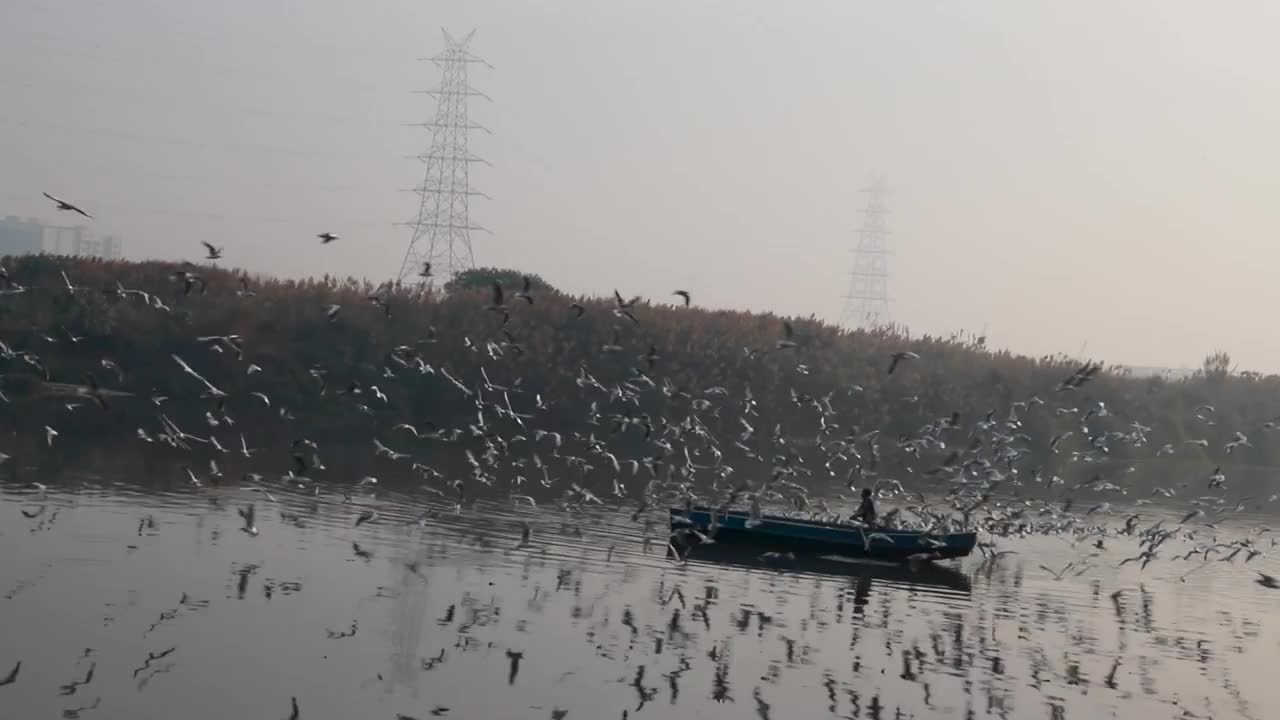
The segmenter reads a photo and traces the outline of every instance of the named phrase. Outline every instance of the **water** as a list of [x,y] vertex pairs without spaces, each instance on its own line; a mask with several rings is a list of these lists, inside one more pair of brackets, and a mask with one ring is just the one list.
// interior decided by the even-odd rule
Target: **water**
[[[1057,569],[1093,550],[1058,537],[996,541],[1017,553],[988,566],[975,556],[948,571],[918,574],[866,565],[819,572],[696,561],[679,564],[665,558],[665,516],[631,522],[633,507],[585,515],[483,502],[456,515],[444,507],[422,527],[413,522],[432,498],[380,494],[381,520],[354,528],[360,509],[329,495],[318,499],[280,493],[274,503],[257,493],[229,487],[167,493],[94,479],[51,487],[47,494],[15,482],[0,489],[0,676],[22,660],[17,682],[0,688],[0,719],[56,717],[111,718],[286,718],[296,696],[301,718],[548,718],[563,710],[566,718],[1080,718],[1280,718],[1280,683],[1274,682],[1280,632],[1274,613],[1280,594],[1254,585],[1255,570],[1278,571],[1275,558],[1210,564],[1178,579],[1199,563],[1160,559],[1143,571],[1116,563],[1135,552],[1131,539],[1112,539],[1084,574],[1057,581],[1040,564]],[[235,508],[255,501],[259,536],[245,534]],[[1219,539],[1243,537],[1266,519],[1241,517],[1239,527],[1217,529]],[[533,547],[517,549],[522,521],[531,524]]]

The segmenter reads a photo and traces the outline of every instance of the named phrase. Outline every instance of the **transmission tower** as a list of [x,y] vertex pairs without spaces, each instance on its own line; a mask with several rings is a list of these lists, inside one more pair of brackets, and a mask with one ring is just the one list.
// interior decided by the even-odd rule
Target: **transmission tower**
[[845,326],[866,328],[887,325],[889,320],[888,277],[888,255],[887,241],[889,233],[886,222],[887,210],[885,199],[887,189],[882,178],[863,191],[867,197],[863,213],[863,222],[858,231],[858,239],[842,321]]
[[422,282],[424,265],[429,262],[432,276],[446,279],[475,266],[470,237],[471,231],[485,229],[471,224],[469,218],[469,200],[472,195],[486,196],[470,188],[469,171],[471,163],[486,162],[468,151],[468,132],[474,129],[490,131],[468,119],[468,100],[473,96],[488,98],[468,84],[468,66],[474,63],[489,64],[471,53],[468,48],[475,30],[458,40],[444,30],[445,51],[428,59],[442,70],[443,80],[437,88],[420,92],[434,96],[438,100],[434,121],[414,124],[431,130],[432,140],[430,150],[415,157],[426,165],[423,183],[412,190],[419,195],[420,201],[416,218],[407,224],[412,228],[412,237],[398,276],[400,283]]

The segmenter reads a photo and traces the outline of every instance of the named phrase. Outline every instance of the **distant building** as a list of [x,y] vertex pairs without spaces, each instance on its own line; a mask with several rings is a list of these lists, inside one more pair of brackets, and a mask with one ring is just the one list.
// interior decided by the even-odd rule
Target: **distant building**
[[9,216],[0,221],[0,255],[12,255],[38,253],[43,251],[44,227],[34,220],[23,220],[17,217]]
[[47,225],[35,220],[9,216],[0,221],[0,255],[11,255],[45,253],[99,257],[106,259],[119,259],[123,256],[122,240],[113,236],[95,236],[84,225],[70,226]]

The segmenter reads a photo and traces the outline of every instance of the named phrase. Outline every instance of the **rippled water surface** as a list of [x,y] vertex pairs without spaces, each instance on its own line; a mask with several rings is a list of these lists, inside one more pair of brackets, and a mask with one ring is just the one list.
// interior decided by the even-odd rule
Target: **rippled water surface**
[[[1255,585],[1256,570],[1275,572],[1279,563],[1265,555],[1248,564],[1159,559],[1144,570],[1117,562],[1136,553],[1133,539],[1111,538],[1102,550],[1053,536],[995,542],[1018,553],[985,565],[979,557],[927,573],[864,565],[785,566],[700,560],[679,564],[665,557],[665,517],[659,513],[632,521],[634,507],[585,515],[483,502],[458,514],[444,507],[418,524],[430,497],[379,497],[380,519],[354,527],[362,508],[333,499],[222,488],[167,494],[102,482],[41,490],[13,482],[0,490],[0,677],[21,661],[15,682],[0,688],[0,718],[288,718],[295,697],[300,718],[572,718],[948,718],[1280,718],[1278,620],[1280,593]],[[1217,529],[1221,538],[1248,536],[1267,520],[1241,518],[1239,527]],[[257,537],[244,532],[236,509],[250,502],[257,506]],[[1091,566],[1058,582],[1049,571],[1074,560]],[[522,520],[532,526],[531,546],[518,548]]]

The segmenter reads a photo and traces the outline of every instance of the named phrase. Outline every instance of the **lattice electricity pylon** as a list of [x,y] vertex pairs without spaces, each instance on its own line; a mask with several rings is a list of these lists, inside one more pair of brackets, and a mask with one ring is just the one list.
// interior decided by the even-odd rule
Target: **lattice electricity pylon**
[[473,96],[488,98],[468,84],[468,66],[473,63],[489,64],[469,52],[468,47],[475,30],[458,40],[443,30],[446,47],[441,54],[428,59],[443,71],[443,80],[438,88],[421,92],[435,96],[438,104],[434,121],[414,124],[432,130],[431,150],[415,157],[427,166],[422,185],[412,190],[421,198],[416,219],[406,224],[413,228],[412,237],[398,276],[400,283],[424,282],[423,270],[426,263],[431,263],[431,275],[447,280],[459,272],[475,267],[470,232],[485,229],[471,224],[469,218],[469,198],[474,195],[488,197],[470,188],[469,169],[472,163],[486,161],[468,152],[468,132],[473,129],[489,130],[469,120],[467,102]]
[[868,328],[888,325],[890,321],[889,311],[888,282],[889,277],[887,240],[889,233],[886,222],[887,210],[884,198],[888,191],[883,180],[879,180],[863,191],[867,196],[862,226],[858,229],[858,244],[855,251],[848,292],[845,298],[845,306],[841,322],[846,326]]

